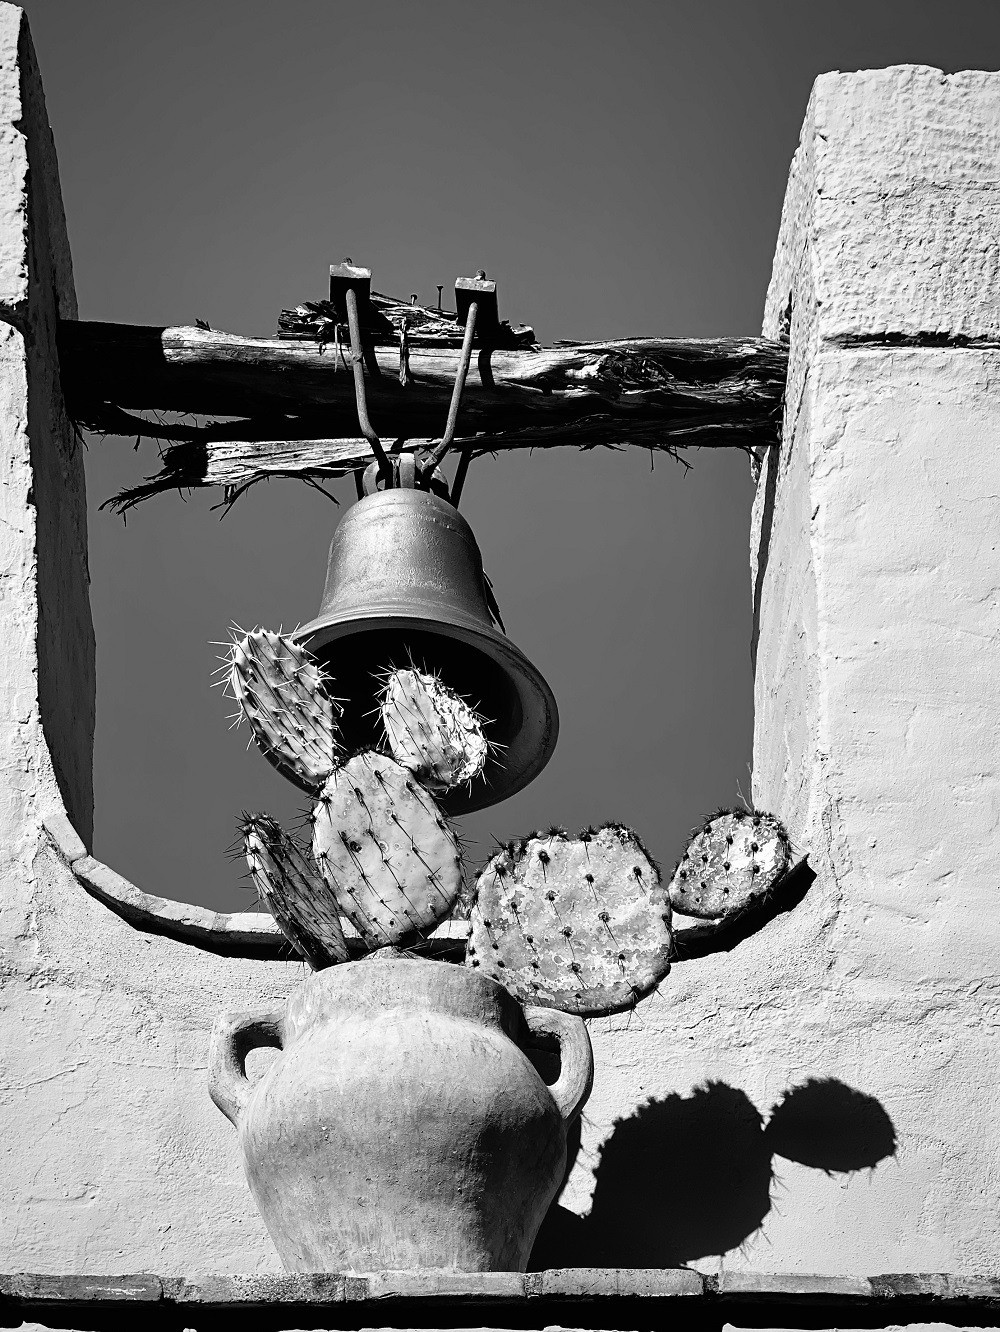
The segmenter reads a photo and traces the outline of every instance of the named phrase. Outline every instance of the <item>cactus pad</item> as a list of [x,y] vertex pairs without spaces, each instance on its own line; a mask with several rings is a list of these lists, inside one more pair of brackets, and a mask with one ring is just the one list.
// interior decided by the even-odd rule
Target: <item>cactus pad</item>
[[356,755],[333,773],[323,789],[313,817],[313,850],[317,865],[335,895],[341,911],[371,947],[398,944],[424,936],[450,914],[464,885],[458,843],[434,799],[415,779],[413,774],[393,759],[371,750]]
[[267,814],[245,816],[241,826],[246,858],[254,885],[285,937],[315,971],[347,960],[348,954],[336,901],[328,886],[295,842]]
[[396,760],[411,771],[426,788],[437,794],[443,794],[455,787],[470,782],[481,773],[489,751],[481,719],[467,703],[435,675],[412,669],[392,670],[387,676],[382,696],[381,716],[389,749]]
[[776,816],[752,810],[723,810],[713,817],[695,834],[674,870],[668,889],[672,905],[680,914],[716,921],[740,913],[754,902],[764,897],[790,865],[790,845],[786,830]]
[[670,905],[657,869],[634,832],[620,825],[610,824],[572,840],[556,829],[510,845],[494,856],[479,877],[466,963],[499,981],[519,1000],[588,1017],[627,1010],[652,990],[668,972],[672,948]]
[[310,793],[318,793],[343,756],[337,726],[341,708],[327,691],[322,671],[312,655],[285,636],[258,628],[233,642],[230,653],[229,679],[232,692],[239,704],[242,716],[249,722],[258,747],[283,776]]

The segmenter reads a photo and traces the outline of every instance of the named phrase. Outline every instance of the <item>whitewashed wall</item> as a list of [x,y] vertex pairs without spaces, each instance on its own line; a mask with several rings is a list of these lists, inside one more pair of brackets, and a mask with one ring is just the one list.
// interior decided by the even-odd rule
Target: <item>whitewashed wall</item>
[[[575,1170],[540,1257],[545,1262],[829,1272],[989,1269],[997,1248],[997,841],[998,428],[997,182],[1000,177],[1000,76],[906,68],[819,79],[791,177],[764,331],[774,336],[791,308],[791,367],[783,449],[763,471],[755,514],[754,580],[759,620],[755,799],[784,816],[818,876],[801,905],[729,955],[682,965],[635,1015],[594,1023],[598,1074]],[[0,579],[4,660],[0,680],[0,942],[0,1161],[8,1202],[0,1212],[0,1268],[7,1271],[266,1271],[280,1266],[242,1180],[232,1130],[207,1099],[207,1032],[219,1007],[274,1003],[299,979],[298,966],[225,958],[131,926],[83,890],[65,860],[82,853],[63,816],[89,837],[94,648],[87,605],[83,465],[56,391],[53,319],[75,314],[54,154],[22,12],[0,3]],[[61,855],[43,829],[63,827]]]

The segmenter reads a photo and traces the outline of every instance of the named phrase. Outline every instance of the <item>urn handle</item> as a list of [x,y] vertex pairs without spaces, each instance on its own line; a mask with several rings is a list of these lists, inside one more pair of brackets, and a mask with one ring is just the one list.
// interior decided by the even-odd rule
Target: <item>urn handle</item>
[[245,1062],[248,1054],[256,1048],[271,1047],[281,1049],[283,1042],[283,1015],[281,1011],[261,1010],[238,1011],[226,1010],[217,1017],[212,1032],[209,1061],[209,1092],[216,1106],[237,1126],[251,1091],[251,1085],[246,1076]]
[[530,1033],[541,1042],[554,1039],[559,1045],[560,1073],[556,1082],[548,1087],[566,1124],[572,1123],[580,1112],[592,1089],[594,1068],[592,1047],[587,1027],[581,1018],[559,1010],[540,1007],[530,1007],[523,1010]]

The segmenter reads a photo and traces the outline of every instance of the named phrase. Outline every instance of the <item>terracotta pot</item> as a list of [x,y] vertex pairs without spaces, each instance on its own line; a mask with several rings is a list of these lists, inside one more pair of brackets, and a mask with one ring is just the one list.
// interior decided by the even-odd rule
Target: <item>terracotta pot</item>
[[[566,1131],[590,1092],[593,1068],[589,1036],[582,1020],[555,1010],[522,1008],[499,984],[457,965],[396,956],[338,965],[312,975],[291,995],[283,1013],[224,1013],[215,1024],[210,1065],[210,1095],[237,1127],[250,1189],[285,1266],[294,1272],[436,1268],[521,1271],[566,1167]],[[559,1046],[561,1072],[553,1086],[545,1085],[525,1051]],[[259,1046],[276,1046],[282,1052],[253,1086],[245,1078],[245,1056]]]

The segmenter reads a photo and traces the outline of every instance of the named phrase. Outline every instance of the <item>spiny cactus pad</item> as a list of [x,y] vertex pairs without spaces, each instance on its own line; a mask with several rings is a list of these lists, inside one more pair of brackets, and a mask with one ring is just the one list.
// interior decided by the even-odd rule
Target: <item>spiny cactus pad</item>
[[443,794],[457,786],[470,782],[481,773],[487,757],[488,747],[481,719],[471,707],[436,675],[414,669],[393,669],[387,676],[382,694],[381,716],[388,746],[394,758],[413,772],[420,782],[432,792]]
[[356,755],[331,775],[323,790],[313,816],[313,851],[318,867],[335,895],[341,911],[372,948],[411,941],[428,933],[450,914],[464,885],[458,843],[434,799],[415,779],[413,774],[393,759],[371,750]]
[[291,837],[269,815],[246,815],[241,826],[246,858],[254,885],[285,937],[315,971],[347,960],[348,954],[335,898],[327,884]]
[[511,844],[493,857],[478,879],[466,964],[501,982],[516,998],[534,1005],[546,1006],[585,1016],[596,1016],[630,1009],[666,976],[672,951],[671,908],[657,869],[633,831],[615,823],[571,840],[558,829]]
[[229,677],[232,692],[239,704],[242,716],[249,722],[257,745],[279,772],[302,789],[314,794],[320,790],[343,756],[337,725],[341,710],[338,702],[328,693],[320,667],[311,654],[285,636],[258,628],[231,643]]
[[764,897],[788,868],[790,861],[790,845],[786,830],[775,816],[760,811],[721,810],[695,834],[674,870],[668,889],[672,906],[681,914],[715,921],[740,913],[755,901]]

